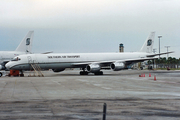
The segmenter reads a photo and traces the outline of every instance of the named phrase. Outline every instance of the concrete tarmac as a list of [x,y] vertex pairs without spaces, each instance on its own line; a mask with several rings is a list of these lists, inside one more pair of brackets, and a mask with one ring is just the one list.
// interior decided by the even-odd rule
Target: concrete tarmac
[[[0,77],[0,119],[3,120],[11,119],[40,120],[50,120],[48,119],[57,120],[102,120],[103,103],[107,103],[107,112],[106,119],[109,120],[174,120],[180,120],[180,71],[151,71],[145,70],[141,71],[137,70],[128,70],[115,72],[110,70],[104,71],[104,75],[96,76],[92,74],[85,76],[80,76],[78,70],[70,70],[59,73],[55,73],[51,71],[43,71],[44,77],[27,77],[30,73],[25,71],[25,77]],[[140,77],[138,76],[145,73],[145,77]],[[156,76],[156,81],[154,81],[154,76]],[[149,77],[149,73],[151,73],[151,77]]]

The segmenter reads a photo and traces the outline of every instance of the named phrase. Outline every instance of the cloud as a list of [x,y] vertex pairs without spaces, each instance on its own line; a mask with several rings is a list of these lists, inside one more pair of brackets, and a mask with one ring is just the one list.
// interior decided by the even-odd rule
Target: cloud
[[[179,15],[177,11],[179,11],[179,5],[175,4],[176,2],[169,1],[161,2],[163,1],[141,0],[125,0],[127,1],[121,0],[55,0],[51,1],[47,0],[7,0],[2,2],[0,6],[2,13],[1,23],[6,26],[11,26],[18,27],[16,26],[27,27],[34,27],[51,28],[75,26],[76,27],[79,23],[87,26],[88,22],[90,28],[95,24],[99,24],[100,29],[104,24],[108,26],[108,24],[114,26],[118,24],[129,24],[133,27],[131,23],[135,25],[142,23],[158,22],[159,24],[164,21],[174,21],[173,17],[178,17]],[[158,20],[162,19],[162,21]]]
[[[0,30],[4,31],[8,29],[21,30],[35,30],[35,34],[39,34],[35,38],[46,40],[48,43],[48,35],[53,34],[52,41],[57,43],[59,39],[60,43],[66,42],[59,38],[60,32],[63,32],[63,39],[67,39],[67,35],[69,41],[81,41],[78,45],[83,41],[91,46],[95,43],[99,44],[103,39],[107,40],[111,40],[111,42],[107,42],[107,44],[111,44],[110,47],[114,45],[111,43],[117,44],[121,41],[128,44],[127,51],[131,51],[140,50],[134,46],[137,45],[139,47],[151,30],[157,32],[155,33],[163,35],[164,42],[173,45],[176,41],[176,44],[180,44],[178,38],[179,38],[180,24],[180,0],[50,0],[5,0],[0,2],[0,15],[1,13],[0,23],[1,25]],[[98,46],[96,50],[103,49]],[[130,43],[134,43],[135,41],[135,45],[131,45]],[[174,42],[170,41],[171,38]],[[95,40],[99,40],[99,43]],[[112,50],[115,48],[109,48]],[[46,31],[48,31],[46,35]],[[133,50],[129,50],[132,48]],[[55,31],[56,35],[54,33]]]

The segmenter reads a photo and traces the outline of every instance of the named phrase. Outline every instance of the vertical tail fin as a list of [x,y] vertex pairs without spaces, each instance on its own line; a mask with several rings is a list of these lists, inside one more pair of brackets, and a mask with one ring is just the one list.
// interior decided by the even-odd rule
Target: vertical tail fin
[[140,51],[141,52],[143,52],[152,53],[153,49],[154,40],[155,36],[155,32],[151,32],[143,45]]
[[29,31],[25,37],[23,39],[19,45],[16,49],[16,51],[26,52],[27,53],[31,53],[33,39],[34,31]]

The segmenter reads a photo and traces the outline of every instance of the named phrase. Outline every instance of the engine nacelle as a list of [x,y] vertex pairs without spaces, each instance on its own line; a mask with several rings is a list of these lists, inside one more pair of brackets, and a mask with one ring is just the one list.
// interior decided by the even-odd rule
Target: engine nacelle
[[54,73],[55,72],[61,72],[65,70],[65,68],[60,68],[58,69],[52,69]]
[[125,64],[124,63],[120,63],[117,62],[113,63],[110,65],[111,69],[115,70],[113,71],[118,71],[124,69],[125,68]]
[[92,72],[93,73],[98,72],[102,69],[101,68],[99,64],[91,64],[86,67],[86,68],[88,72]]

